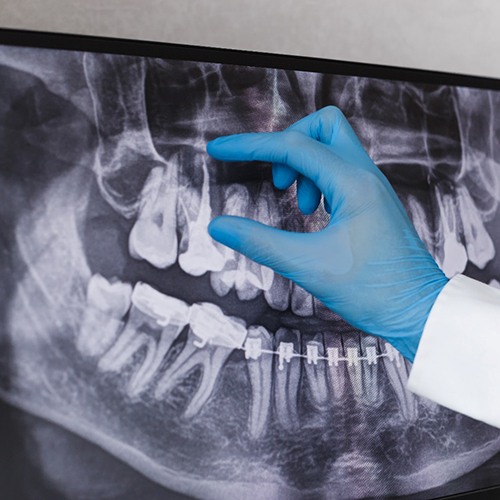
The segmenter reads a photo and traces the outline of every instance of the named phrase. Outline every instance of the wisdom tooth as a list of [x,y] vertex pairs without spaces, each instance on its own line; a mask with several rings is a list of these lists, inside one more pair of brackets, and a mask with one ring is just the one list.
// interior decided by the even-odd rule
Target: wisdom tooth
[[155,351],[151,351],[150,356],[145,359],[141,367],[136,371],[131,379],[128,387],[128,391],[131,396],[135,396],[145,390],[152,380],[173,343],[186,325],[189,319],[189,306],[181,300],[171,297],[162,294],[146,284],[142,283],[136,283],[132,297],[132,301],[135,306],[148,316],[154,319],[160,329],[159,333],[160,337],[157,345]]
[[248,330],[248,337],[245,345],[246,349],[247,366],[252,392],[252,397],[248,425],[250,434],[253,439],[257,439],[265,433],[270,412],[271,402],[273,362],[273,356],[267,353],[262,353],[262,350],[273,351],[273,342],[271,336],[264,327],[258,326],[251,326]]
[[130,233],[129,240],[129,252],[132,257],[145,260],[157,268],[164,269],[174,264],[177,258],[178,245],[176,227],[176,210],[178,183],[177,178],[177,165],[171,163],[165,167],[156,167],[152,169],[146,181],[141,194],[139,212],[139,216]]
[[131,301],[132,285],[118,281],[110,282],[100,275],[96,274],[90,278],[87,289],[87,305],[84,313],[80,330],[76,343],[79,352],[87,356],[98,356],[104,353],[114,342],[123,324],[122,319],[128,311]]
[[382,358],[387,376],[395,393],[403,418],[411,423],[416,420],[418,411],[416,397],[406,389],[408,377],[408,367],[398,351],[386,342],[384,345],[387,356]]
[[292,287],[291,298],[291,308],[294,314],[298,315],[303,317],[312,316],[314,312],[313,309],[313,296],[297,284],[292,282],[291,287]]
[[281,328],[275,333],[275,346],[278,346],[278,351],[280,354],[280,363],[274,363],[274,397],[276,417],[279,424],[288,431],[298,429],[299,425],[298,408],[298,394],[301,372],[301,362],[300,357],[295,356],[294,353],[300,353],[300,341],[298,331]]
[[303,337],[303,344],[305,347],[307,357],[304,366],[304,370],[307,382],[307,389],[309,398],[317,410],[322,410],[328,406],[330,396],[327,384],[327,364],[321,359],[317,358],[324,358],[324,351],[323,336],[320,332],[319,334],[314,335],[313,339],[306,341]]
[[181,253],[179,257],[179,264],[182,270],[193,276],[200,276],[209,271],[221,271],[224,265],[224,258],[208,233],[207,228],[211,218],[211,213],[209,189],[209,176],[206,163],[203,158],[201,165],[203,176],[201,195],[194,188],[186,186],[181,192],[179,199],[180,220],[184,223],[184,232],[181,248]]
[[344,351],[340,335],[333,333],[324,335],[324,344],[326,349],[328,360],[328,368],[327,370],[328,378],[331,388],[331,394],[335,400],[339,400],[343,398],[346,392],[346,384],[347,376],[345,362],[338,360],[344,357]]
[[443,188],[438,185],[435,188],[436,197],[439,209],[439,221],[438,236],[440,245],[438,245],[436,258],[446,276],[451,277],[464,271],[467,263],[467,254],[464,245],[459,241],[460,235],[460,222],[458,218],[456,202],[452,193],[445,193]]
[[244,344],[246,330],[238,319],[225,316],[219,308],[212,304],[203,303],[191,306],[190,317],[190,326],[186,343],[178,356],[163,374],[155,390],[155,398],[161,399],[188,375],[195,367],[200,366],[202,370],[201,382],[184,412],[185,418],[191,418],[199,413],[214,391],[220,371],[236,345],[240,347]]

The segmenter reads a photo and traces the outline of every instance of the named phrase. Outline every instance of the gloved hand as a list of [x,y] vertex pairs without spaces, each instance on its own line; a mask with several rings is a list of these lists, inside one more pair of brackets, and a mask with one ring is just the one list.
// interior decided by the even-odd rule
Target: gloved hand
[[438,295],[448,280],[421,241],[396,194],[387,179],[371,160],[340,110],[334,107],[327,107],[304,118],[282,132],[242,134],[218,138],[208,143],[207,150],[211,156],[224,161],[263,161],[273,163],[273,180],[276,187],[285,189],[297,179],[297,193],[299,208],[306,213],[313,213],[324,194],[325,208],[332,207],[328,226],[315,233],[298,233],[280,230],[249,219],[231,216],[219,216],[209,224],[209,233],[214,239],[294,281],[355,327],[386,340],[412,362],[427,318]]

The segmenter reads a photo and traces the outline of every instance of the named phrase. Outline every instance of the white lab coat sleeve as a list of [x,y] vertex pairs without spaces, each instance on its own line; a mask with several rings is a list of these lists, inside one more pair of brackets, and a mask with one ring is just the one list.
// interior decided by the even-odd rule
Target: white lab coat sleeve
[[481,421],[500,428],[500,290],[462,275],[457,275],[446,284],[434,304],[426,323],[408,380],[408,389],[441,405]]

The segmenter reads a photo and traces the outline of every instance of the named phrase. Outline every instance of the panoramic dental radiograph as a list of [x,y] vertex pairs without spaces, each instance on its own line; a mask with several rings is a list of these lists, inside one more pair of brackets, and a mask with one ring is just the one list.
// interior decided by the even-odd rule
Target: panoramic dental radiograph
[[[168,491],[203,498],[356,498],[415,494],[460,479],[500,452],[500,431],[441,407],[406,390],[410,363],[388,344],[355,329],[298,286],[210,239],[207,223],[218,214],[242,215],[279,228],[302,232],[322,230],[330,217],[322,207],[308,217],[298,210],[294,190],[279,191],[273,188],[269,164],[225,164],[207,156],[206,143],[217,136],[241,132],[280,130],[321,107],[332,104],[343,110],[371,157],[394,186],[427,248],[448,276],[461,272],[499,287],[500,263],[496,250],[500,243],[500,93],[489,90],[214,63],[0,46],[0,267],[2,285],[0,307],[0,398],[8,404],[82,437]],[[64,482],[64,462],[37,432],[30,439],[49,481]],[[82,484],[78,494],[67,498],[88,498]]]

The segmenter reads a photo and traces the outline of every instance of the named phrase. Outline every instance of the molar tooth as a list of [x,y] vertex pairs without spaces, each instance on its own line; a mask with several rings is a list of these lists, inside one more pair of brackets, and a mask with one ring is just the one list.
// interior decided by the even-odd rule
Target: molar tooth
[[291,306],[293,313],[299,316],[305,317],[313,315],[313,299],[312,295],[297,284],[292,281],[291,288],[292,286],[291,299]]
[[190,315],[190,326],[186,343],[179,355],[164,372],[155,390],[155,398],[160,399],[180,382],[197,366],[202,366],[202,375],[200,384],[184,412],[185,418],[192,418],[199,413],[214,391],[220,372],[226,361],[234,349],[243,346],[246,336],[246,329],[239,319],[225,316],[219,308],[213,304],[203,303],[191,306]]
[[248,330],[248,334],[245,346],[245,356],[247,360],[247,368],[252,391],[252,397],[248,424],[249,432],[253,439],[259,439],[265,432],[271,407],[273,364],[273,355],[261,351],[273,351],[273,345],[272,337],[264,327],[260,326],[251,326]]
[[128,311],[131,301],[132,288],[130,284],[118,281],[110,282],[100,275],[96,274],[90,278],[87,288],[87,305],[83,316],[82,325],[76,341],[76,346],[80,353],[87,356],[98,356],[104,353],[114,342],[122,325],[122,319]]
[[296,354],[300,352],[300,341],[298,331],[281,328],[275,333],[275,345],[279,353],[279,362],[274,364],[274,392],[275,412],[277,420],[281,427],[287,430],[294,430],[299,428],[298,403],[298,395],[301,373],[301,360]]
[[380,405],[382,402],[378,378],[379,366],[377,355],[377,350],[378,342],[377,338],[367,334],[362,334],[360,339],[362,356],[367,358],[363,363],[362,369],[363,373],[362,376],[364,397],[370,405]]
[[327,363],[322,359],[317,359],[325,356],[324,350],[323,335],[319,333],[308,339],[303,338],[303,343],[306,353],[306,360],[304,367],[305,376],[308,383],[307,388],[309,398],[317,410],[324,410],[328,405],[330,396],[327,383]]
[[162,362],[172,345],[188,322],[189,318],[189,306],[181,300],[164,295],[144,283],[136,283],[132,297],[132,303],[145,314],[154,319],[160,330],[160,338],[154,350],[148,350],[148,355],[142,365],[133,375],[128,386],[128,391],[131,396],[136,396],[145,390],[149,385],[160,367]]
[[429,252],[433,253],[434,247],[434,240],[429,219],[426,214],[423,206],[414,195],[409,194],[406,198],[407,209],[410,217],[420,238],[421,238]]
[[344,350],[341,335],[334,333],[324,335],[324,343],[328,360],[327,364],[328,366],[327,373],[332,395],[335,400],[340,400],[346,395],[346,379],[347,381],[346,363],[338,358],[344,358]]
[[178,184],[177,179],[177,165],[171,163],[165,167],[156,167],[151,170],[143,188],[140,199],[139,215],[129,235],[129,252],[132,257],[145,260],[157,268],[164,269],[174,264],[177,258],[176,208]]
[[313,297],[314,316],[321,319],[339,321],[340,317],[325,305],[321,301],[315,297]]
[[201,196],[194,188],[187,186],[182,190],[182,194],[179,198],[179,205],[182,216],[180,219],[184,221],[184,233],[179,262],[181,269],[192,276],[200,276],[209,271],[219,271],[223,269],[224,259],[218,247],[209,235],[207,229],[209,223],[211,219],[211,213],[209,189],[209,175],[206,163],[202,158],[201,165],[203,176],[201,191]]
[[382,358],[387,376],[395,393],[403,418],[410,422],[415,421],[418,415],[417,401],[414,395],[407,390],[406,387],[408,378],[409,368],[399,352],[388,343],[384,343],[384,347],[386,356]]

